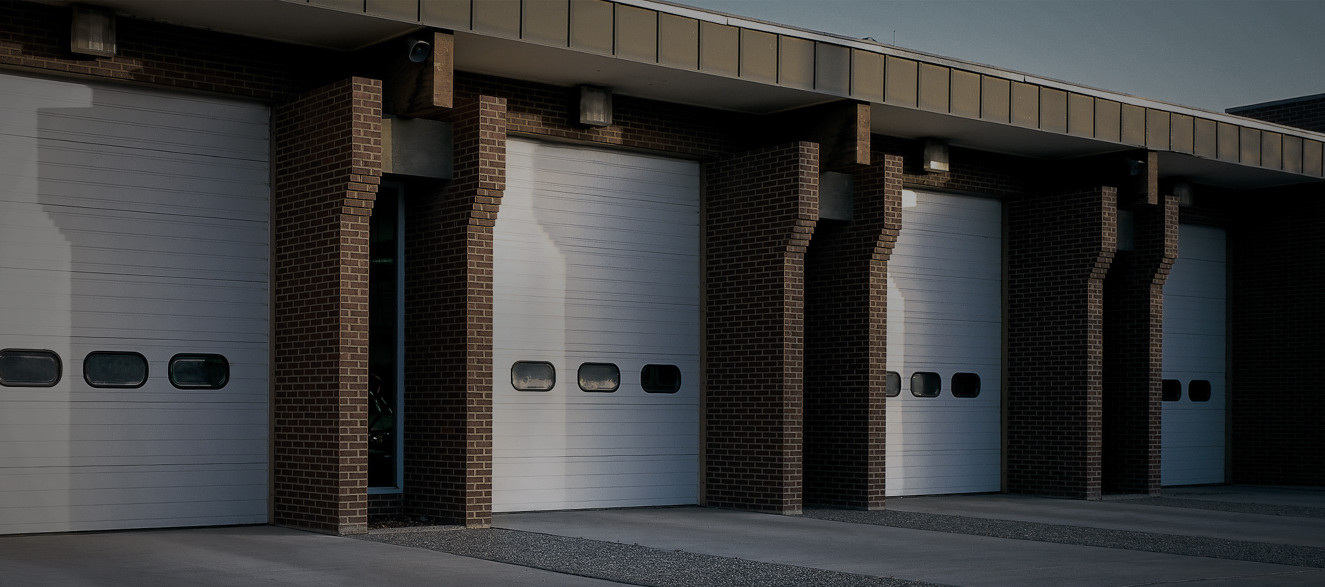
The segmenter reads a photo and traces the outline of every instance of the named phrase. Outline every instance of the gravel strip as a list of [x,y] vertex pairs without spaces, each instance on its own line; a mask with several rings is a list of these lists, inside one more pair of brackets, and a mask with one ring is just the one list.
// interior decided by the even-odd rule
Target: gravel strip
[[919,586],[932,584],[819,569],[651,548],[635,545],[500,529],[456,530],[444,527],[431,530],[421,529],[375,531],[357,538],[396,545],[428,549],[463,556],[548,570],[568,574],[644,586],[670,587],[785,586]]
[[1325,568],[1325,549],[1309,547],[1119,530],[923,513],[895,511],[869,511],[822,509],[807,509],[803,516],[816,519],[1001,538],[1120,549],[1318,568]]
[[1265,515],[1310,518],[1325,518],[1325,508],[1304,506],[1292,506],[1211,500],[1207,499],[1190,499],[1171,497],[1120,499],[1122,503],[1196,509]]

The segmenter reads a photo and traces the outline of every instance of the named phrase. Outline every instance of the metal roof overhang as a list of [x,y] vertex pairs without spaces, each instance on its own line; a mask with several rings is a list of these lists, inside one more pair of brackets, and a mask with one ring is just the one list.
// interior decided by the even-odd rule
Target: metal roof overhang
[[[783,80],[800,74],[785,63],[797,57],[781,50],[773,56],[776,80],[751,81],[729,71],[722,75],[703,71],[702,57],[693,67],[678,67],[573,48],[521,40],[522,27],[485,35],[457,27],[439,27],[422,17],[424,4],[411,16],[373,14],[373,0],[199,0],[166,3],[158,0],[103,0],[99,2],[126,16],[347,52],[363,48],[424,28],[448,28],[455,32],[455,69],[565,86],[588,84],[607,86],[618,94],[753,114],[770,114],[846,99],[871,103],[873,133],[904,138],[938,138],[957,146],[1049,160],[1149,148],[1160,153],[1160,176],[1183,178],[1194,182],[1242,189],[1319,182],[1318,163],[1261,165],[1259,149],[1254,166],[1230,158],[1221,132],[1218,158],[1209,150],[1173,148],[1167,136],[1156,149],[1146,134],[1127,141],[1127,120],[1117,140],[1041,128],[1043,116],[1029,124],[1016,124],[1017,91],[1030,92],[1038,113],[1043,100],[1089,100],[1098,107],[1142,115],[1142,130],[1151,133],[1145,118],[1192,124],[1234,128],[1235,137],[1306,143],[1314,155],[1325,135],[1233,116],[1176,106],[881,45],[647,0],[618,0],[615,4],[638,13],[675,21],[736,31],[744,51],[747,37],[774,35],[813,47],[827,47],[848,57],[850,89],[815,90],[830,63],[812,62],[808,83]],[[925,73],[945,70],[984,81],[986,89],[1011,87],[1010,114],[1000,121],[925,109]],[[919,76],[901,82],[919,87],[919,99],[890,100],[892,87],[858,92],[856,87],[875,59],[882,82],[884,63]],[[67,0],[44,0],[51,4],[73,4]],[[619,18],[605,26],[623,27]],[[774,46],[792,46],[786,40]]]

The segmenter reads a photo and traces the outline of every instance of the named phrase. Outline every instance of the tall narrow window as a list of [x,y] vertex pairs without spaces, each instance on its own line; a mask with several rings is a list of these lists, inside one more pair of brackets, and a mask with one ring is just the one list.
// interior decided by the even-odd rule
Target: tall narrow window
[[403,442],[400,432],[403,380],[403,319],[403,272],[404,222],[403,189],[399,184],[384,182],[381,186],[370,218],[369,245],[369,304],[368,461],[369,487],[396,490],[401,487],[401,463],[400,454]]

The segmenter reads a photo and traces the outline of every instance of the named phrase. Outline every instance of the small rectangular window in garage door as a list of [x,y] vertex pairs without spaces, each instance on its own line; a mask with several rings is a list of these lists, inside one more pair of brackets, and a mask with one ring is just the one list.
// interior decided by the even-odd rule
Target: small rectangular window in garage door
[[550,391],[555,385],[555,368],[550,362],[536,361],[517,361],[511,367],[511,377],[512,387],[517,391],[540,392]]
[[1176,379],[1164,379],[1162,382],[1162,401],[1170,402],[1180,400],[1182,396],[1182,385],[1180,381]]
[[912,374],[911,379],[911,391],[913,396],[923,398],[929,398],[938,397],[941,392],[941,379],[937,372],[917,372]]
[[609,393],[617,391],[620,385],[620,371],[616,364],[598,363],[582,363],[578,370],[578,382],[581,389],[587,392],[602,392]]
[[979,375],[975,373],[956,373],[952,376],[951,385],[952,393],[954,397],[963,398],[975,398],[979,396],[981,387],[981,383]]
[[59,357],[55,352],[47,350],[5,349],[0,351],[0,385],[8,387],[52,387],[60,381],[62,373],[62,365]]
[[886,384],[885,391],[887,397],[896,397],[900,395],[901,385],[901,381],[900,374],[894,371],[886,371]]
[[1188,396],[1190,401],[1195,402],[1209,402],[1212,396],[1212,387],[1210,381],[1206,380],[1191,380],[1188,385]]
[[179,389],[223,389],[228,382],[230,370],[228,361],[224,356],[215,354],[178,354],[171,358],[168,368],[169,379],[172,385]]
[[676,393],[681,387],[681,373],[679,367],[674,365],[646,364],[641,371],[641,386],[646,393]]
[[83,373],[85,381],[93,388],[140,388],[146,383],[148,376],[148,363],[143,355],[133,352],[116,352],[98,351],[87,354],[83,362]]

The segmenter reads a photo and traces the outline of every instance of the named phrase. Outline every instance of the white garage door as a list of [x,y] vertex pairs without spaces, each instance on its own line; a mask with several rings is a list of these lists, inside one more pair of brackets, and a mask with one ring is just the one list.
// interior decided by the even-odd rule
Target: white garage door
[[999,491],[1001,484],[1001,285],[1002,281],[1001,206],[998,200],[945,194],[905,191],[903,197],[901,230],[888,266],[887,360],[891,383],[886,402],[886,495],[910,495]]
[[594,149],[511,140],[507,148],[507,185],[495,230],[494,263],[494,511],[510,511],[685,504],[697,503],[699,422],[699,171],[697,163]]
[[1225,340],[1226,324],[1225,301],[1225,233],[1222,228],[1180,224],[1179,253],[1164,287],[1163,336],[1163,374],[1166,396],[1162,404],[1162,441],[1161,480],[1164,485],[1223,483],[1225,479]]
[[261,106],[128,88],[0,75],[0,533],[15,533],[267,522],[268,482],[268,111]]

